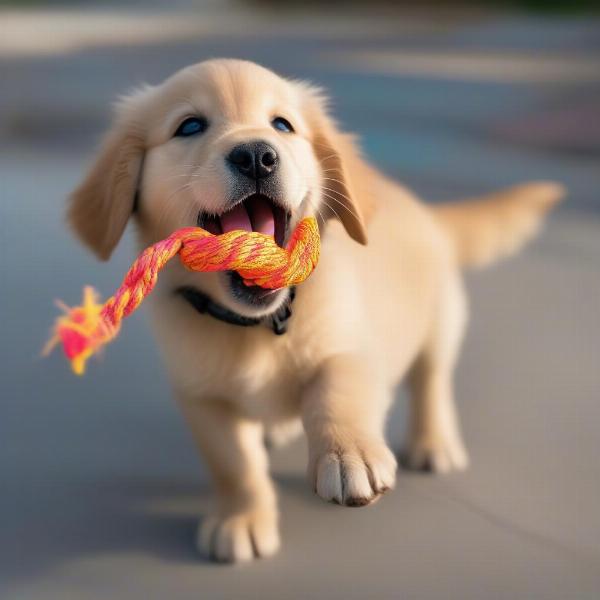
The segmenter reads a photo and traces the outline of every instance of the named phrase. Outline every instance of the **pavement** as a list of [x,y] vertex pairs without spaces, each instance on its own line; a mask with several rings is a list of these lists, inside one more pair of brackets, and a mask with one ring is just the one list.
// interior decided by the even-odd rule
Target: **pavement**
[[[157,2],[67,7],[56,13],[37,9],[0,11],[0,66],[0,358],[0,598],[8,600],[170,598],[566,599],[600,598],[600,368],[600,198],[600,21],[592,18],[538,16],[470,11],[346,13],[332,16],[236,3],[206,3],[202,10],[192,1],[175,3],[168,13]],[[332,92],[335,111],[346,128],[359,133],[370,160],[432,202],[478,194],[527,179],[557,179],[569,187],[570,198],[551,218],[543,235],[518,257],[466,278],[473,315],[457,375],[458,403],[473,464],[467,473],[438,478],[400,472],[397,488],[373,507],[352,510],[325,504],[310,492],[304,478],[306,449],[302,441],[273,453],[273,472],[279,490],[284,546],[274,559],[228,568],[203,561],[192,548],[195,523],[212,505],[206,475],[174,403],[143,315],[133,315],[126,331],[82,379],[73,377],[58,354],[44,360],[38,355],[56,312],[51,300],[78,301],[82,284],[92,283],[105,294],[113,290],[134,254],[129,233],[110,264],[99,264],[80,249],[63,225],[64,198],[78,181],[109,118],[109,104],[116,95],[144,81],[157,82],[181,66],[218,55],[249,57],[286,74],[314,80]],[[400,392],[389,426],[390,444],[399,449],[404,429],[404,398]]]

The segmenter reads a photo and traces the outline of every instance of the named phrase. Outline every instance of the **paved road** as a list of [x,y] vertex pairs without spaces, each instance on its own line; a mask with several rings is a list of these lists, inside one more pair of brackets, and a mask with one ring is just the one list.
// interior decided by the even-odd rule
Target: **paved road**
[[[600,93],[599,21],[470,15],[435,20],[392,14],[382,20],[345,17],[336,22],[280,12],[267,22],[259,13],[237,18],[214,9],[196,20],[169,13],[175,24],[156,28],[156,13],[139,11],[134,20],[146,37],[121,39],[108,10],[96,15],[93,41],[85,33],[88,16],[69,15],[58,38],[49,17],[35,22],[35,45],[0,44],[2,83],[0,90],[0,310],[4,316],[0,339],[1,416],[0,421],[0,597],[9,599],[190,598],[597,598],[600,594],[599,340],[600,254],[598,101]],[[60,213],[65,197],[77,181],[107,120],[109,99],[141,80],[157,81],[182,65],[216,54],[252,58],[286,73],[313,79],[331,89],[344,126],[360,133],[370,158],[432,201],[473,194],[529,178],[558,178],[571,188],[570,202],[553,217],[544,236],[520,257],[467,279],[474,313],[456,384],[473,466],[469,473],[440,479],[401,473],[397,489],[374,507],[355,511],[327,505],[311,495],[304,481],[305,449],[300,443],[272,455],[281,498],[284,549],[277,558],[250,566],[227,568],[204,563],[192,551],[195,520],[211,507],[205,475],[175,407],[142,315],[133,316],[126,332],[82,380],[71,377],[59,356],[39,360],[38,352],[54,315],[51,299],[77,300],[83,282],[111,292],[132,257],[129,237],[109,265],[99,265],[81,251],[65,230]],[[390,425],[390,440],[397,449],[403,434],[403,402],[401,397]],[[30,27],[32,17],[11,16],[11,28]],[[82,39],[65,49],[64,40],[75,31]],[[119,22],[131,23],[132,13],[119,9]],[[533,55],[539,67],[526,66]]]

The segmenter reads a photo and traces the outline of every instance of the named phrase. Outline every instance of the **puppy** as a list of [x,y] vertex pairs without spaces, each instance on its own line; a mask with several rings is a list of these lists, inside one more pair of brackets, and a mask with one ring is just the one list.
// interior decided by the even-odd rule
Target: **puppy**
[[136,224],[140,247],[148,246],[181,227],[199,225],[216,234],[239,228],[271,234],[282,247],[300,218],[315,214],[322,230],[322,258],[313,276],[295,290],[268,291],[245,285],[236,273],[193,273],[174,263],[165,269],[150,302],[153,325],[178,402],[212,476],[218,499],[217,514],[202,521],[198,534],[199,549],[216,560],[231,562],[272,555],[279,548],[278,513],[264,442],[264,431],[290,430],[300,418],[308,440],[308,483],[322,499],[346,506],[366,506],[395,485],[396,461],[384,438],[384,421],[396,387],[406,376],[412,391],[406,462],[409,468],[445,472],[463,469],[469,464],[455,409],[452,385],[453,370],[468,316],[460,269],[486,263],[515,250],[532,235],[545,212],[562,196],[562,187],[553,183],[534,183],[512,188],[483,199],[432,207],[423,204],[404,188],[383,176],[362,158],[352,137],[340,132],[328,113],[321,91],[302,82],[286,80],[253,63],[235,60],[212,60],[183,69],[160,85],[141,89],[118,103],[116,119],[94,165],[70,200],[68,218],[81,240],[103,260],[108,259],[131,217]]

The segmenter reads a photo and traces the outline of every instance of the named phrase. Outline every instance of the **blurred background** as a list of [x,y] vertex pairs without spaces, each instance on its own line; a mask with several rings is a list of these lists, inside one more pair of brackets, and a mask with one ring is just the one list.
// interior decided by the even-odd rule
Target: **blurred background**
[[[0,0],[0,559],[1,599],[200,598],[600,598],[600,43],[600,6],[593,0],[477,2],[327,2],[147,0],[49,2]],[[280,493],[284,547],[278,557],[240,568],[219,567],[198,559],[192,546],[196,521],[211,505],[204,472],[174,404],[143,316],[136,315],[102,360],[94,362],[83,380],[72,376],[59,353],[44,361],[38,356],[56,312],[52,299],[78,302],[83,283],[93,283],[105,296],[114,290],[135,251],[128,235],[109,265],[96,263],[73,239],[63,224],[63,202],[80,178],[108,121],[114,97],[143,82],[156,83],[183,66],[217,55],[252,59],[288,76],[310,79],[330,90],[335,112],[345,128],[358,133],[369,159],[431,202],[474,195],[529,179],[556,179],[569,187],[569,200],[553,215],[543,236],[517,258],[467,279],[473,313],[457,381],[459,406],[473,466],[467,473],[439,479],[400,472],[397,489],[372,508],[353,511],[330,506],[313,497],[304,480],[305,450],[302,442],[273,453],[273,469]],[[403,433],[403,400],[401,396],[388,429],[393,448],[399,448]]]

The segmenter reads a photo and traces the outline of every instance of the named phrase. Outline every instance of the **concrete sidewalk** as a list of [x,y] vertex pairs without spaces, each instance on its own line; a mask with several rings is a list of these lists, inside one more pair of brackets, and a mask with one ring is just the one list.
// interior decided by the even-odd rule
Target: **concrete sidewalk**
[[[597,60],[600,50],[587,22],[505,18],[447,25],[444,34],[424,26],[414,34],[371,32],[359,40],[346,33],[331,40],[301,32],[283,43],[276,33],[211,35],[200,40],[87,49],[61,55],[4,58],[0,107],[0,310],[4,317],[0,339],[0,537],[0,597],[7,600],[137,598],[319,598],[594,599],[600,597],[600,412],[599,395],[600,293],[599,138],[586,125],[600,90],[593,79],[530,83],[464,79],[458,75],[381,73],[319,59],[347,47],[399,53],[406,49],[485,52],[562,53]],[[55,313],[53,298],[76,302],[83,284],[92,283],[106,294],[114,288],[134,253],[128,236],[109,265],[100,265],[81,251],[61,222],[64,199],[80,178],[96,137],[108,120],[108,99],[142,79],[157,81],[181,65],[218,54],[245,56],[329,86],[336,98],[336,110],[347,128],[360,132],[371,160],[433,201],[477,193],[528,178],[558,178],[571,188],[571,198],[552,218],[544,235],[519,257],[467,278],[473,315],[457,378],[459,404],[473,465],[467,473],[439,479],[400,472],[397,488],[373,507],[353,510],[327,505],[311,494],[304,479],[305,449],[301,443],[273,453],[273,469],[281,499],[283,550],[276,558],[240,567],[217,566],[198,559],[193,548],[194,525],[211,507],[205,474],[174,404],[143,316],[133,316],[126,332],[81,380],[71,376],[59,355],[43,360],[37,357]],[[398,449],[403,435],[403,401],[400,397],[389,428],[390,443]]]

